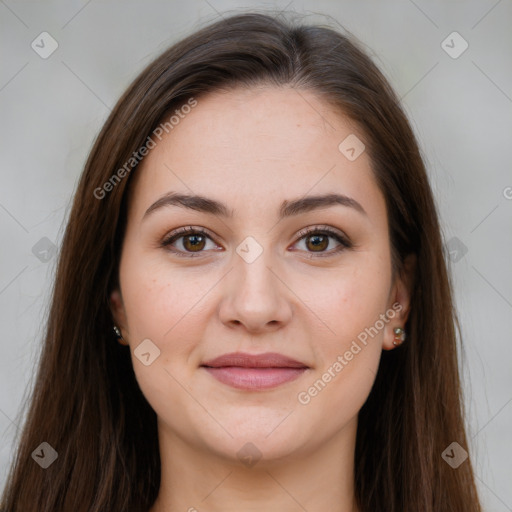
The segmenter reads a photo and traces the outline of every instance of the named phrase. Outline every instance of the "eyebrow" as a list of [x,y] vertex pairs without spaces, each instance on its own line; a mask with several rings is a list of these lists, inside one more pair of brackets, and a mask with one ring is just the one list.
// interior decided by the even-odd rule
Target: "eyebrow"
[[[143,215],[143,219],[147,217],[152,213],[162,208],[170,206],[176,206],[227,218],[233,218],[234,211],[229,209],[225,204],[213,199],[199,195],[185,194],[173,192],[169,192],[162,196],[149,207]],[[291,201],[284,200],[279,211],[279,215],[280,219],[305,213],[313,210],[325,208],[336,205],[340,205],[352,208],[364,215],[367,216],[366,212],[359,202],[352,198],[341,194],[327,194],[323,195],[307,196]]]

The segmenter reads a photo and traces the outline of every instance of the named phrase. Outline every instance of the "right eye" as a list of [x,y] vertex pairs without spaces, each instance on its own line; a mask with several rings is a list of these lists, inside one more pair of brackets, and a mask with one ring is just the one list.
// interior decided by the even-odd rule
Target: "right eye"
[[[210,235],[202,228],[187,227],[185,228],[179,228],[165,237],[161,244],[162,246],[181,257],[196,257],[201,254],[204,250],[208,240],[213,241]],[[183,248],[177,249],[175,245],[176,241]]]

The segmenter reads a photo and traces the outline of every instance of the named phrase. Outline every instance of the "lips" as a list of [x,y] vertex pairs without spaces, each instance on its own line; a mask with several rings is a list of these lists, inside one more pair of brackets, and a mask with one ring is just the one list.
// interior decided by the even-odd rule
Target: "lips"
[[225,354],[202,364],[202,366],[206,366],[215,368],[224,367],[261,368],[308,368],[305,364],[277,353],[269,353],[257,354],[253,355],[240,352],[236,353]]
[[238,352],[223,355],[205,362],[201,365],[208,373],[221,382],[235,388],[255,391],[273,388],[296,379],[309,368],[306,364],[277,353],[268,353],[252,355]]

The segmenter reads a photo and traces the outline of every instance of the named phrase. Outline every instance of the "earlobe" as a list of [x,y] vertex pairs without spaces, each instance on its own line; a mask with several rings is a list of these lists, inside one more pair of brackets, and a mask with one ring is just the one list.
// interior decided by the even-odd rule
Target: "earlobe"
[[109,299],[109,303],[114,325],[118,330],[121,335],[121,337],[118,336],[120,343],[125,344],[129,344],[125,341],[126,331],[126,316],[123,302],[120,290],[116,289],[111,292]]
[[411,304],[411,300],[414,289],[416,266],[416,254],[410,254],[405,259],[401,270],[394,283],[392,293],[390,297],[391,301],[391,306],[395,313],[393,320],[389,322],[384,336],[383,345],[383,350],[391,350],[402,344],[405,340],[407,335],[405,329],[405,325],[409,316]]
[[401,303],[402,309],[400,313],[401,321],[405,324],[409,315],[411,300],[414,289],[417,259],[415,254],[409,254],[404,260],[400,275],[397,277],[395,285],[395,297],[394,301]]

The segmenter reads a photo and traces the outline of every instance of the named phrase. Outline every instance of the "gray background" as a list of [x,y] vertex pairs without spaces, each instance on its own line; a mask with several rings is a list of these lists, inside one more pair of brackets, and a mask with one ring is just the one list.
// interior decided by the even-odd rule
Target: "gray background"
[[[465,343],[462,359],[470,444],[482,497],[488,512],[512,511],[511,463],[512,455],[512,343],[512,175],[511,171],[512,123],[512,0],[458,1],[351,1],[233,2],[220,0],[158,1],[71,1],[33,2],[0,0],[0,33],[2,54],[0,76],[1,141],[2,147],[0,191],[0,319],[2,328],[0,367],[0,483],[3,487],[17,429],[22,422],[21,407],[30,386],[39,347],[56,259],[53,244],[58,248],[76,183],[94,139],[116,100],[139,71],[168,45],[218,17],[235,11],[285,9],[309,14],[305,21],[325,23],[336,28],[340,24],[362,41],[400,95],[421,144],[439,207]],[[58,42],[57,50],[44,60],[30,46],[45,30]],[[470,46],[455,59],[443,49],[442,42],[456,30]],[[447,39],[452,52],[462,48],[460,40]]]

